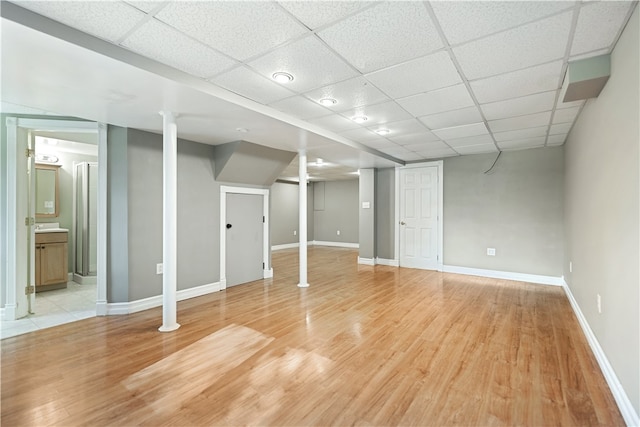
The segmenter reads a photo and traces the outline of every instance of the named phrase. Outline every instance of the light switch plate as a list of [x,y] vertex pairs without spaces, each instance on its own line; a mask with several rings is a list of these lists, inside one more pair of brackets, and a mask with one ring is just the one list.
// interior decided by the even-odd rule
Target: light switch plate
[[495,256],[496,254],[496,249],[494,248],[487,248],[487,255],[490,256]]

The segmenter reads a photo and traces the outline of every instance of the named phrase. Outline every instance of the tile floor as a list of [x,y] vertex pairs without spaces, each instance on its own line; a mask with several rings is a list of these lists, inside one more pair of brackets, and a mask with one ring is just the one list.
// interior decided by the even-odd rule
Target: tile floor
[[96,285],[81,285],[74,282],[68,282],[67,288],[37,293],[35,299],[35,313],[19,320],[9,321],[2,321],[0,325],[0,339],[6,338],[87,318],[96,316],[95,306],[96,296]]

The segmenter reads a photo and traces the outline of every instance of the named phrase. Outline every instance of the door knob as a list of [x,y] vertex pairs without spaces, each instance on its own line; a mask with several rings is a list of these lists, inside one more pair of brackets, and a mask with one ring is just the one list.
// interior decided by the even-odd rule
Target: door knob
[[230,223],[226,224],[226,228],[228,229],[232,228],[232,224],[228,224]]
[[405,222],[403,221],[400,222],[401,225],[405,225]]

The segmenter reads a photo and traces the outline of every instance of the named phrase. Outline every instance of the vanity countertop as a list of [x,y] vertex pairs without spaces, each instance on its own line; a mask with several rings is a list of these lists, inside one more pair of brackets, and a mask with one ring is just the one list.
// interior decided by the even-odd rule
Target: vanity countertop
[[41,224],[36,224],[35,229],[35,233],[57,233],[66,232],[70,231],[68,229],[60,228],[59,223],[39,223]]

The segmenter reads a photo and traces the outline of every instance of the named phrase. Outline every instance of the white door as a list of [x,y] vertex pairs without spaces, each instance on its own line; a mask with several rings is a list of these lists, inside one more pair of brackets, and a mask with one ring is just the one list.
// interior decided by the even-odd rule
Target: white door
[[27,218],[35,223],[35,207],[33,203],[34,198],[35,182],[33,178],[34,168],[34,158],[26,156],[27,149],[32,149],[33,145],[29,131],[18,126],[16,136],[17,151],[16,174],[16,228],[16,295],[16,318],[20,318],[29,314],[30,307],[34,302],[34,293],[26,294],[27,286],[35,286],[34,256],[35,258],[34,225],[28,225]]
[[400,225],[399,229],[400,235],[400,267],[427,269],[438,269],[438,167],[431,166],[422,168],[400,169]]
[[263,279],[263,195],[227,193],[226,200],[226,281],[227,287]]

